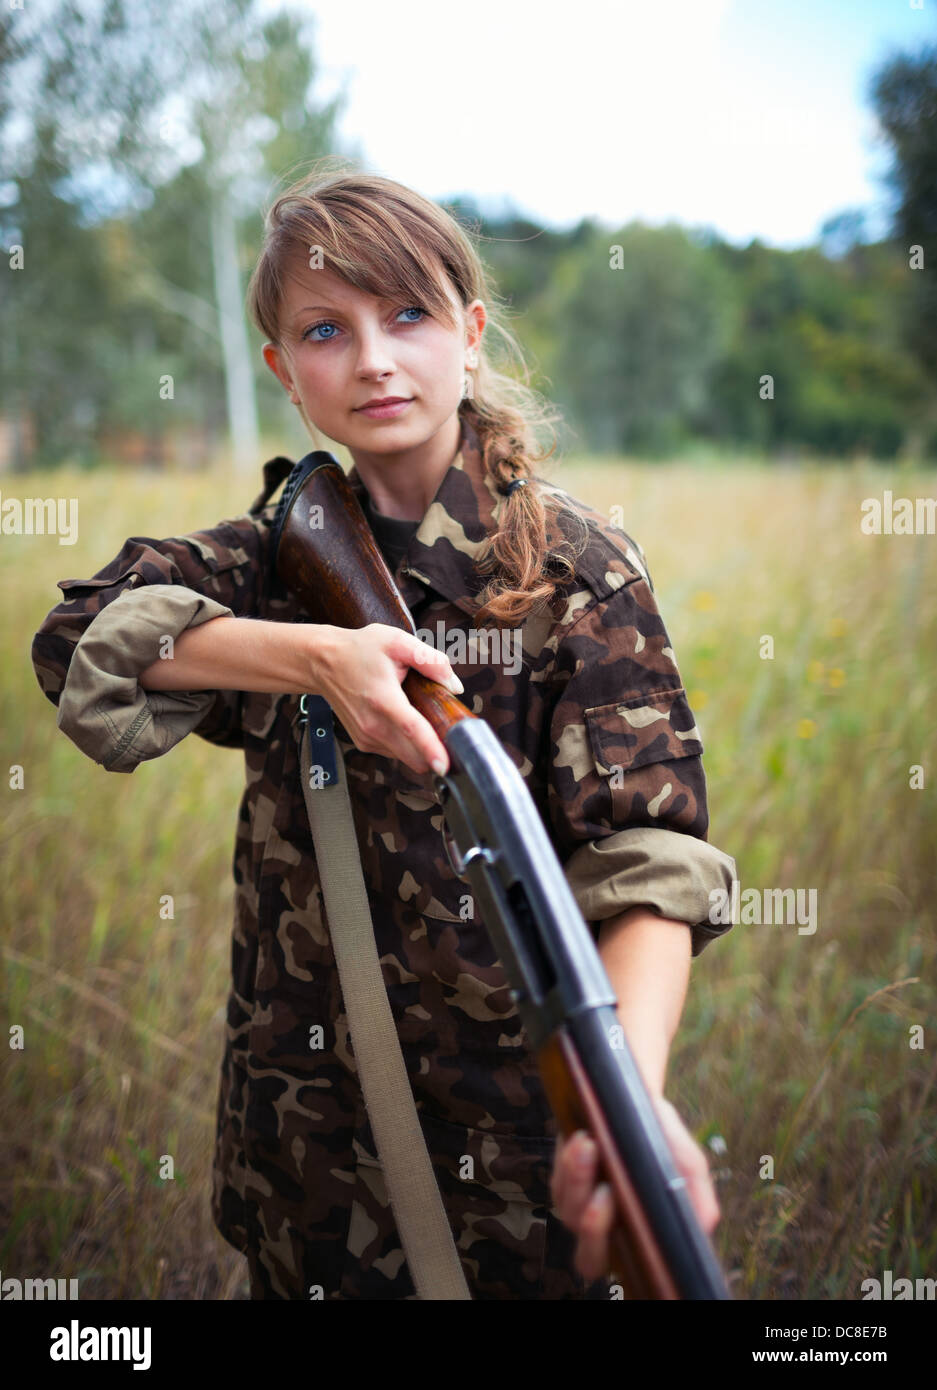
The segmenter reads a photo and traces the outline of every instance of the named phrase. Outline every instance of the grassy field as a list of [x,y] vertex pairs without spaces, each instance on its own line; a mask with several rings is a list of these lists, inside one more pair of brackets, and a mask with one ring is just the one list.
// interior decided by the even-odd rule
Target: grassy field
[[[684,1018],[671,1055],[668,1094],[700,1141],[709,1145],[723,1213],[715,1241],[738,1298],[859,1299],[864,1278],[937,1276],[935,909],[934,695],[937,684],[937,536],[862,535],[860,505],[866,497],[937,496],[937,474],[859,465],[824,470],[746,465],[569,462],[552,477],[603,512],[620,505],[624,526],[645,547],[660,604],[704,739],[713,843],[736,857],[742,887],[817,889],[820,921],[812,936],[791,925],[737,925],[695,961]],[[0,536],[0,571],[5,599],[2,717],[4,766],[22,765],[24,786],[2,797],[2,987],[7,1027],[23,1024],[26,1047],[8,1053],[0,1109],[0,1266],[5,1277],[78,1277],[81,1298],[246,1298],[244,1262],[212,1228],[208,1203],[216,1083],[222,1048],[233,888],[230,865],[243,769],[241,754],[193,738],[130,776],[104,773],[62,736],[31,668],[30,640],[60,594],[55,581],[97,572],[132,534],[160,537],[204,527],[245,510],[261,484],[213,474],[134,474],[110,469],[3,477],[3,497],[78,496],[80,542],[61,547],[54,536]],[[175,1180],[159,1178],[162,1154],[175,1156]],[[174,894],[175,920],[160,919],[162,894]],[[911,787],[911,766],[924,765],[924,788]]]

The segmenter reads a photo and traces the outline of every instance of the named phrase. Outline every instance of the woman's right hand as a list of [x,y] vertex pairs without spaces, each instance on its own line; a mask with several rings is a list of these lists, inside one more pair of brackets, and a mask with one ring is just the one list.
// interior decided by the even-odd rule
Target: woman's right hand
[[418,712],[400,688],[411,667],[460,695],[464,688],[444,654],[406,631],[375,622],[358,630],[316,624],[315,688],[328,702],[358,749],[399,760],[418,775],[431,769],[444,776],[450,763],[444,746],[427,719]]

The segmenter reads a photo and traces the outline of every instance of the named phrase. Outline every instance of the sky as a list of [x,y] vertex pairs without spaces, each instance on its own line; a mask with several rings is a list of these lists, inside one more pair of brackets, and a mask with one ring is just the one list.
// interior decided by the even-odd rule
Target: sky
[[441,0],[399,0],[391,6],[315,0],[291,8],[313,15],[311,32],[321,69],[317,100],[344,89],[348,101],[339,126],[343,139],[359,150],[369,170],[402,181],[435,200],[471,194],[489,214],[514,210],[560,229],[591,216],[612,227],[638,219],[656,227],[672,219],[688,227],[711,227],[736,245],[756,238],[783,249],[816,242],[828,216],[861,207],[872,238],[887,234],[891,196],[880,178],[889,162],[867,95],[871,75],[891,52],[915,53],[937,41],[937,0],[555,0],[477,0],[453,6]]

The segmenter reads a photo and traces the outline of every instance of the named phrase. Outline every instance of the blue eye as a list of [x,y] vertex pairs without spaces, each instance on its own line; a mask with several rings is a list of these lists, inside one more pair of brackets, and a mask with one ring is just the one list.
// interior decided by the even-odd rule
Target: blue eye
[[[328,328],[334,330],[336,326],[331,320],[320,321],[303,332],[302,341],[323,342],[332,341],[334,332],[325,337],[312,337],[319,329]],[[410,306],[398,312],[398,320],[402,314],[414,313],[428,318],[428,312],[417,306]],[[406,320],[409,324],[419,323],[421,319]]]
[[311,335],[321,328],[333,328],[334,330],[335,325],[329,321],[321,321],[305,331],[302,336],[303,340],[307,340],[317,342],[329,341],[329,338],[312,338]]

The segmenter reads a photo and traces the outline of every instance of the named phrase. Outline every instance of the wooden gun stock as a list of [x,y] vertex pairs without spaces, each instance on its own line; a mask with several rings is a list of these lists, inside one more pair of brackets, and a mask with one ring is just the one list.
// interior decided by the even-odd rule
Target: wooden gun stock
[[[283,495],[274,524],[273,539],[276,573],[315,621],[355,629],[377,622],[415,634],[415,624],[380,552],[357,499],[339,463],[327,452],[319,451],[309,456],[309,470],[298,478],[296,485]],[[443,741],[458,720],[477,718],[440,684],[411,668],[402,684],[403,691]],[[310,527],[313,519],[324,521],[321,528]]]

